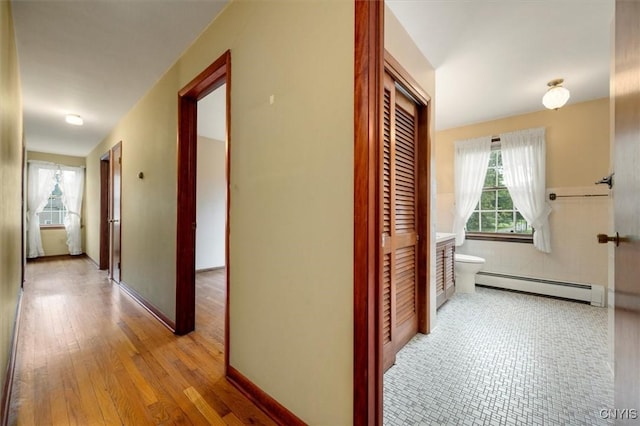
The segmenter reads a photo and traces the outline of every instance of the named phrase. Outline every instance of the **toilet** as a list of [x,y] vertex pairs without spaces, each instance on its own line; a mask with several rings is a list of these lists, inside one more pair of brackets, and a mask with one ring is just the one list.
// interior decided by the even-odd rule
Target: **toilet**
[[485,263],[485,259],[480,257],[455,253],[454,258],[455,280],[456,292],[465,293],[475,293],[475,279],[476,273],[480,271]]

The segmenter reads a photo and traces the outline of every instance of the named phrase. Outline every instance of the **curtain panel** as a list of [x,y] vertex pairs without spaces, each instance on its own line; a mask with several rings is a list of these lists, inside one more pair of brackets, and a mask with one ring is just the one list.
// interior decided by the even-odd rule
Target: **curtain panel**
[[546,168],[545,163],[546,159],[545,132],[544,127],[502,134],[500,135],[503,166],[504,183],[508,190],[515,206],[525,219],[534,229],[533,241],[536,248],[541,251],[547,253],[551,252],[549,217],[552,208],[546,201],[546,182],[545,178]]
[[455,192],[455,203],[454,212],[453,231],[456,235],[456,240],[455,245],[459,246],[463,244],[465,239],[465,226],[471,215],[481,196],[491,152],[491,136],[472,139],[455,142],[455,174],[454,178]]
[[83,253],[82,247],[81,230],[81,209],[83,196],[84,180],[84,169],[80,167],[71,167],[61,166],[61,178],[60,182],[62,193],[62,201],[67,210],[67,214],[64,223],[67,234],[67,246],[71,255],[79,255]]
[[56,184],[55,178],[56,168],[54,164],[34,162],[29,162],[28,167],[27,198],[27,258],[36,258],[45,254],[42,245],[39,218],[38,214],[42,211],[47,203],[48,199]]

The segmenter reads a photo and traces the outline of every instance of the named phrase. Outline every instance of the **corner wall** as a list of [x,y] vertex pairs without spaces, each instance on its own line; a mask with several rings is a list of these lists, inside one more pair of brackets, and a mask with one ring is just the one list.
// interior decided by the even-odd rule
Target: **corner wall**
[[[354,3],[347,1],[232,1],[197,40],[87,158],[87,254],[97,260],[99,251],[99,157],[118,141],[122,141],[122,280],[170,318],[175,318],[176,222],[176,170],[177,92],[229,48],[232,60],[231,86],[230,277],[230,364],[264,391],[309,424],[350,425],[353,412],[353,149]],[[142,170],[144,181],[135,177]]]
[[[454,198],[454,141],[543,126],[546,130],[546,175],[547,193],[554,192],[559,195],[608,194],[607,186],[597,186],[593,183],[609,173],[610,162],[609,145],[610,134],[609,99],[605,98],[592,101],[568,105],[556,111],[546,110],[437,132],[436,137],[438,204],[438,231],[451,233]],[[550,216],[552,252],[548,255],[537,250],[530,244],[468,240],[456,251],[483,257],[487,260],[483,271],[512,275],[588,284],[608,285],[608,245],[597,244],[596,234],[606,232],[610,227],[610,197],[577,197],[573,198],[558,198],[554,201],[548,201],[553,210]]]
[[10,2],[2,1],[0,5],[0,200],[0,273],[0,384],[4,384],[7,379],[7,369],[10,360],[14,322],[16,316],[17,304],[21,288],[23,255],[22,246],[22,201],[23,131],[21,89],[12,15]]

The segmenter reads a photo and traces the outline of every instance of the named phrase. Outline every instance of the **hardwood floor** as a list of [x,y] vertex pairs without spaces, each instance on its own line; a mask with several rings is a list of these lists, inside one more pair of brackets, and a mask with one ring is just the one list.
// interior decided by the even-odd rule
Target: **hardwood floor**
[[86,258],[40,260],[27,265],[24,289],[15,376],[8,424],[29,425],[107,425],[186,424],[203,425],[274,424],[269,418],[238,391],[224,377],[224,269],[197,274],[197,290],[196,331],[180,337],[174,335],[114,284]]

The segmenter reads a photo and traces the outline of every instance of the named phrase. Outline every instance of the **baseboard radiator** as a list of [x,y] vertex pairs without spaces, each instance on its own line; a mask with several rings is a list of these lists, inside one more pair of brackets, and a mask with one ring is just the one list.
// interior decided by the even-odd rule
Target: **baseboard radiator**
[[481,271],[476,276],[476,284],[493,287],[502,288],[569,299],[586,302],[594,306],[605,307],[605,294],[603,285],[589,284],[583,284],[525,277]]

